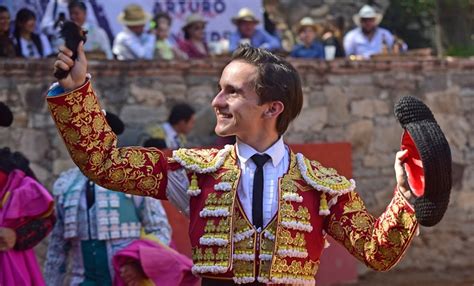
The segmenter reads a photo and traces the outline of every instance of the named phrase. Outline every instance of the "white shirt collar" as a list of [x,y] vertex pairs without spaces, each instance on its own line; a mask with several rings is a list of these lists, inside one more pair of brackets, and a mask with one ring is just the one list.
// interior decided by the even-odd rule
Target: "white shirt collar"
[[178,134],[169,122],[166,122],[162,124],[164,130],[168,137],[173,139],[174,141]]
[[237,139],[236,146],[236,151],[239,161],[244,164],[255,154],[262,154],[264,153],[270,156],[272,161],[273,166],[276,167],[284,157],[286,150],[284,142],[281,136],[273,145],[263,152],[260,153],[250,146]]

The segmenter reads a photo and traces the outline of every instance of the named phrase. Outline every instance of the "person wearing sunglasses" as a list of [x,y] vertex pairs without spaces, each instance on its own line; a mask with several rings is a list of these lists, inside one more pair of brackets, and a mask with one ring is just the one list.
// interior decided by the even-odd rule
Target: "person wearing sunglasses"
[[205,40],[205,27],[207,22],[201,15],[197,14],[192,14],[187,17],[185,24],[182,28],[184,35],[184,40],[179,42],[179,48],[191,59],[205,58],[209,56],[209,52],[207,44]]

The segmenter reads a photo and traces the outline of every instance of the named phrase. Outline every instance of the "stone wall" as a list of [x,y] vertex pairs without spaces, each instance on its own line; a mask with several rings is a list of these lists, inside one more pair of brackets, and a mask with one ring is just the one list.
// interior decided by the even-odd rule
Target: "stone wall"
[[[401,130],[393,115],[393,105],[401,96],[412,95],[423,99],[431,108],[450,142],[453,157],[454,183],[450,206],[443,221],[434,228],[421,228],[421,233],[395,271],[414,270],[423,273],[433,273],[451,268],[472,269],[474,265],[474,227],[474,129],[474,60],[378,61],[354,62],[343,60],[331,62],[292,61],[300,72],[303,81],[305,102],[301,115],[291,126],[285,139],[292,143],[350,141],[353,145],[353,169],[358,188],[370,211],[379,216],[390,200],[394,184],[393,166],[394,156],[399,147]],[[94,84],[104,108],[119,114],[127,125],[127,131],[120,139],[121,144],[136,144],[146,123],[165,121],[170,106],[176,102],[185,101],[192,103],[198,110],[198,128],[191,140],[200,144],[211,142],[214,117],[208,105],[216,92],[217,79],[226,61],[214,60],[205,62],[156,63],[146,62],[91,62],[90,69]],[[8,146],[23,153],[31,160],[33,168],[40,180],[50,187],[57,175],[72,164],[46,109],[44,97],[47,89],[53,80],[51,76],[52,61],[29,62],[18,60],[0,62],[0,101],[6,101],[12,108],[15,114],[13,127],[0,129],[0,146]],[[361,274],[366,271],[361,266]]]

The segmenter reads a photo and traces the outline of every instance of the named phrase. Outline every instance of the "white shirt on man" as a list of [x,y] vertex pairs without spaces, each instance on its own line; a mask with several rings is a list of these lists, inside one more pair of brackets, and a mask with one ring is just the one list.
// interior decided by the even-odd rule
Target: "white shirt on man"
[[179,139],[179,135],[169,122],[166,122],[162,124],[163,129],[165,133],[165,139],[166,145],[168,149],[177,149],[185,146],[181,146],[180,140]]
[[[60,29],[56,24],[60,14],[63,13],[66,19],[70,19],[68,7],[70,0],[49,0],[44,13],[41,19],[40,26],[40,31],[48,36],[54,49],[58,49],[63,44],[63,40],[59,37],[59,33]],[[89,0],[84,1],[87,11],[88,11],[86,21],[93,24],[97,24],[98,22],[95,16],[93,8]]]
[[365,35],[360,27],[358,27],[350,31],[345,35],[344,40],[344,46],[345,52],[347,56],[353,55],[357,55],[362,56],[365,58],[370,58],[371,55],[381,53],[383,46],[383,40],[385,39],[386,45],[390,48],[392,47],[394,42],[394,38],[392,34],[387,30],[383,28],[379,27],[376,28],[373,37],[370,39]]
[[144,32],[140,35],[135,34],[131,30],[125,27],[121,32],[117,34],[114,41],[112,50],[119,60],[149,59],[152,59],[154,54],[156,39],[155,35]]
[[113,55],[109,39],[106,33],[103,29],[96,25],[87,22],[82,26],[87,32],[87,40],[84,46],[84,50],[87,52],[100,51],[105,53],[107,59],[113,59]]
[[[255,154],[267,154],[271,158],[263,167],[264,179],[263,202],[263,223],[265,227],[268,224],[276,213],[278,209],[278,180],[288,171],[290,160],[290,150],[284,143],[282,138],[281,138],[264,152],[260,153],[248,145],[238,140],[236,144],[237,146],[236,150],[239,164],[241,171],[241,177],[237,191],[238,197],[242,205],[244,211],[249,220],[252,221],[253,182],[256,166],[250,158]],[[190,183],[183,168],[178,170],[169,172],[168,175],[167,197],[179,210],[189,216],[189,196],[186,192]]]

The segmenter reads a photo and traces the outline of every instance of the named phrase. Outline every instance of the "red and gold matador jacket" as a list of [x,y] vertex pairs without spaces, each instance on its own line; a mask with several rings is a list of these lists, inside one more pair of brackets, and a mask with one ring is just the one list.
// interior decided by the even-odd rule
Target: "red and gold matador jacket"
[[238,198],[237,189],[241,173],[234,146],[229,145],[222,149],[182,149],[175,151],[172,158],[167,158],[158,149],[135,147],[117,148],[115,135],[107,124],[89,81],[77,89],[57,96],[48,96],[47,100],[53,117],[73,160],[87,177],[106,188],[123,192],[166,199],[168,169],[185,168],[189,178],[190,212],[189,234],[193,251],[193,272],[204,277],[223,279],[232,279],[237,283],[251,283],[255,281],[280,284],[314,285],[320,257],[326,243],[325,236],[329,235],[342,244],[350,253],[373,269],[383,271],[392,268],[401,258],[412,239],[418,226],[413,209],[401,194],[397,191],[384,213],[377,219],[368,213],[359,195],[355,191],[355,182],[337,174],[335,170],[324,167],[317,162],[306,159],[303,155],[291,153],[289,171],[279,179],[278,211],[269,224],[262,230],[257,231],[247,217]]

